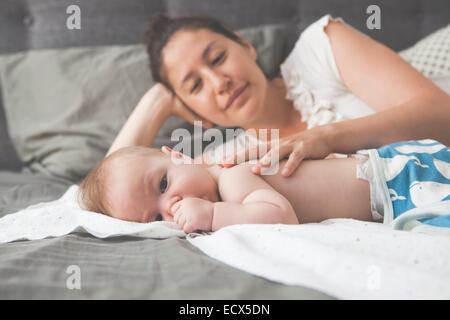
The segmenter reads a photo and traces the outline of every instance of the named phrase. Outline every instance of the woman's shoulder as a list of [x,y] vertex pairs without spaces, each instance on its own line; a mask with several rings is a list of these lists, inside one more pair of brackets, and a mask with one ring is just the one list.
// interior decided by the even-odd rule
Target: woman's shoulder
[[[294,47],[294,48],[280,67],[281,74],[287,88],[287,93],[286,98],[292,100],[296,109],[301,112],[302,119],[308,123],[308,128],[332,122],[343,120],[343,116],[337,113],[332,102],[337,97],[347,94],[348,90],[345,87],[340,77],[338,69],[335,61],[330,41],[324,29],[332,21],[336,21],[328,13],[307,27],[301,34]],[[337,20],[343,20],[339,17]]]
[[341,17],[334,19],[329,13],[322,17],[310,25],[301,33],[292,50],[280,66],[280,70],[284,80],[293,85],[301,79],[312,88],[329,87],[336,89],[344,90],[343,84],[334,57],[330,40],[324,29],[332,21],[343,21]]
[[339,21],[344,23],[344,21],[341,17],[333,18],[330,14],[326,14],[314,22],[304,29],[302,33],[301,33],[297,42],[301,40],[312,40],[310,39],[317,40],[317,38],[319,38],[323,37],[324,33],[324,29],[330,22],[331,21]]
[[325,29],[331,21],[339,21],[344,22],[342,18],[334,18],[329,14],[327,14],[322,17],[311,24],[307,27],[301,32],[299,37],[295,43],[293,48],[285,62],[289,62],[289,58],[294,57],[299,58],[312,53],[316,54],[322,51],[324,53],[320,56],[326,56],[329,50],[331,50],[330,41],[327,34],[326,35]]

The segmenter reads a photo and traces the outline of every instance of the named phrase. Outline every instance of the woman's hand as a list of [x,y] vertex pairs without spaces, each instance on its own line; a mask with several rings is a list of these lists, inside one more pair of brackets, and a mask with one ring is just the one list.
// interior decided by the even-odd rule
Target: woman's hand
[[323,159],[333,152],[330,140],[332,129],[332,125],[324,125],[308,130],[274,141],[260,143],[254,146],[248,146],[244,149],[224,158],[223,167],[231,167],[241,162],[255,160],[256,155],[259,160],[252,168],[253,173],[257,174],[261,174],[262,168],[270,168],[276,161],[280,161],[286,158],[288,159],[281,171],[281,174],[286,177],[290,176],[304,159]]
[[187,121],[192,124],[194,124],[194,121],[201,121],[204,128],[212,128],[213,124],[209,121],[203,118],[197,114],[188,107],[173,93],[165,86],[160,83],[156,83],[144,96],[150,105],[157,105],[162,108],[158,108],[158,112],[162,114],[166,119],[170,116],[176,116],[181,118]]

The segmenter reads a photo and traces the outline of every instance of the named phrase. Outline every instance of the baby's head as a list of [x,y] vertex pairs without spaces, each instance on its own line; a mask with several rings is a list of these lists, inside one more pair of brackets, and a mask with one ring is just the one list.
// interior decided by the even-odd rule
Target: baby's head
[[193,163],[192,159],[164,147],[160,150],[143,147],[134,146],[120,149],[108,156],[98,165],[92,171],[83,181],[80,185],[79,194],[79,202],[83,208],[90,211],[103,213],[118,219],[145,223],[159,220],[172,221],[171,207],[178,201],[187,197],[193,197],[206,199],[215,202],[219,200],[217,183],[207,169]]

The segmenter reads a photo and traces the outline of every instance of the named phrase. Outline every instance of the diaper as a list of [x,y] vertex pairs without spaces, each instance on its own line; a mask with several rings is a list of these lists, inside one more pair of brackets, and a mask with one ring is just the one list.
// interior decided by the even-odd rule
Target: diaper
[[426,140],[402,142],[384,146],[378,149],[363,150],[354,155],[359,161],[357,167],[357,178],[367,180],[370,186],[371,212],[374,220],[395,226],[396,224],[399,229],[405,228],[408,221],[410,227],[422,223],[443,227],[450,227],[450,151],[444,144],[428,139]]

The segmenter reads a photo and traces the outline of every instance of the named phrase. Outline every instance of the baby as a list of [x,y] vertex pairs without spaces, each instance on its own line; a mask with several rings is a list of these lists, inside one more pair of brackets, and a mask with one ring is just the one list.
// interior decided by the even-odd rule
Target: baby
[[[409,185],[402,174],[423,169],[436,159],[425,159],[411,153],[418,149],[421,156],[435,157],[442,153],[445,159],[440,159],[447,174],[449,164],[448,149],[433,140],[394,144],[375,150],[370,150],[356,157],[321,160],[305,160],[288,179],[280,174],[259,176],[251,172],[251,164],[246,163],[227,169],[217,166],[203,167],[188,157],[165,146],[159,150],[143,147],[125,147],[106,157],[85,179],[80,186],[80,201],[85,210],[103,213],[115,218],[144,223],[155,221],[174,221],[187,233],[198,231],[215,231],[223,227],[236,224],[292,224],[318,222],[332,218],[349,218],[368,221],[381,221],[386,210],[393,209],[389,214],[394,217],[411,208],[407,207],[396,208],[388,194],[396,187],[388,185],[397,178]],[[437,201],[450,199],[450,193],[443,192]],[[391,175],[388,182],[385,177],[387,173]],[[448,176],[445,182],[450,187]],[[388,198],[384,197],[387,191]]]

